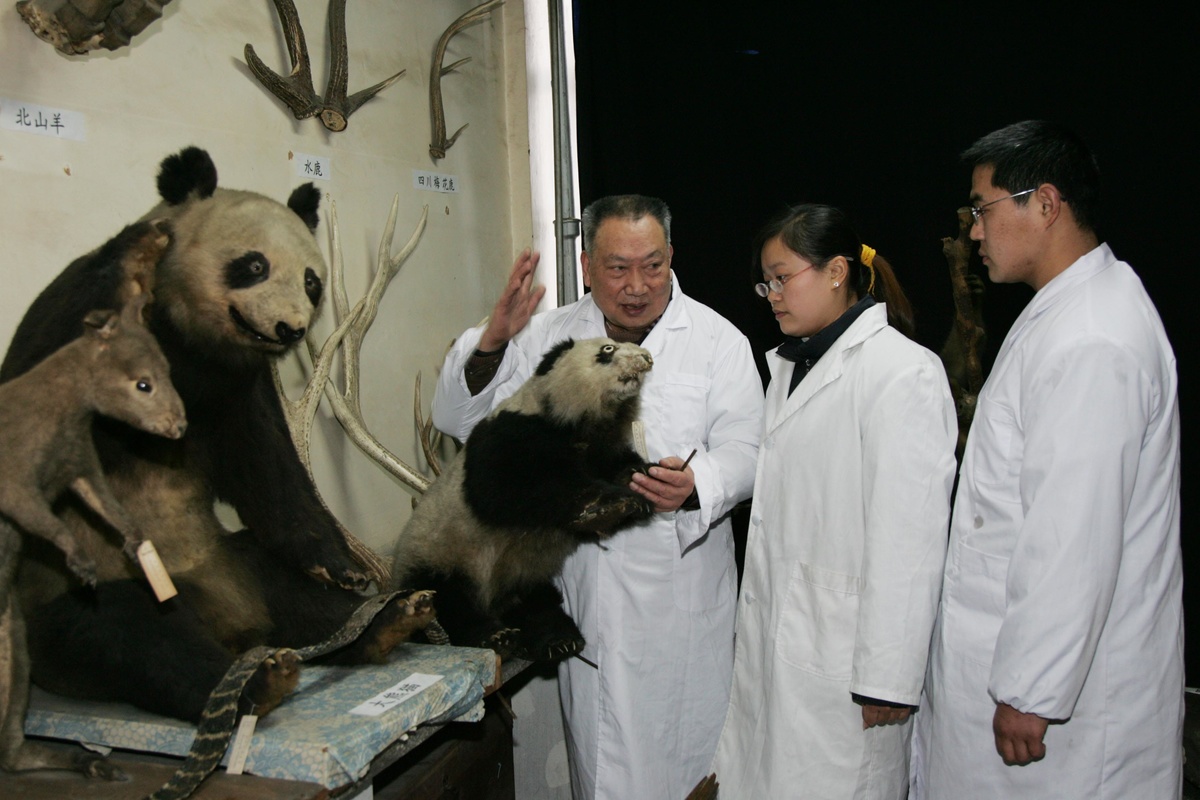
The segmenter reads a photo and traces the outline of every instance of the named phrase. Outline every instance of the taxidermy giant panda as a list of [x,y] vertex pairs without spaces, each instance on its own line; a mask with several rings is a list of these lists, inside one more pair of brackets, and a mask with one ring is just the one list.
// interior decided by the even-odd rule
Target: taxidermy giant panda
[[492,648],[501,655],[551,661],[580,653],[585,643],[576,623],[562,610],[562,596],[553,582],[567,557],[583,543],[596,543],[653,515],[653,504],[629,488],[631,474],[649,467],[632,446],[632,423],[636,419],[642,379],[653,364],[649,352],[635,345],[602,338],[574,342],[568,339],[549,350],[530,379],[474,428],[462,451],[425,494],[399,538],[394,552],[393,571],[395,584],[435,589],[439,621],[454,644]]
[[[147,322],[170,363],[171,379],[183,400],[190,425],[182,439],[170,441],[110,420],[98,420],[92,432],[111,490],[145,536],[153,540],[181,595],[159,605],[142,577],[122,554],[120,539],[78,503],[62,508],[62,516],[96,565],[99,584],[92,590],[72,578],[56,548],[29,536],[18,582],[27,619],[33,681],[51,691],[84,698],[125,701],[153,712],[196,721],[209,695],[238,654],[256,645],[298,648],[319,642],[338,629],[363,599],[355,590],[367,583],[334,519],[321,502],[293,446],[268,363],[302,341],[320,306],[326,266],[314,238],[320,193],[309,183],[294,191],[286,206],[259,194],[218,188],[216,168],[206,152],[191,147],[162,161],[157,183],[162,202],[145,216],[169,220],[173,239],[157,266],[131,271],[119,237],[68,266],[36,299],[18,327],[0,371],[0,380],[12,379],[82,332],[81,320],[89,309],[118,307],[133,294],[153,292]],[[341,661],[378,660],[432,611],[423,595],[420,601],[391,603],[358,641],[334,656]],[[265,711],[294,686],[298,676],[291,652],[265,662],[249,685],[244,702]],[[219,522],[213,507],[217,498],[233,506],[246,530],[231,534]]]

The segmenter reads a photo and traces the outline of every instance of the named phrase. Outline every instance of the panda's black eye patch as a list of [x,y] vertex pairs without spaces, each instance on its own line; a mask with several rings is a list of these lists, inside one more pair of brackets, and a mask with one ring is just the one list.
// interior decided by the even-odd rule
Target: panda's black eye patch
[[225,270],[226,283],[229,288],[234,289],[248,288],[268,279],[270,271],[270,263],[263,254],[256,251],[250,251],[227,264]]
[[612,362],[617,348],[612,345],[604,345],[599,350],[596,357],[596,362],[603,364],[608,364]]
[[312,268],[306,268],[304,285],[306,294],[314,307],[318,305],[321,299],[323,290],[323,285],[322,281]]

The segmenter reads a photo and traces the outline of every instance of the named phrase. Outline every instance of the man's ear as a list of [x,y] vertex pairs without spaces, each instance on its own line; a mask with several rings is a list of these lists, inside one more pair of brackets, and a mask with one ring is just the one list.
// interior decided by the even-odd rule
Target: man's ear
[[586,288],[591,288],[590,263],[588,254],[585,249],[581,254],[581,262],[583,283]]
[[1047,226],[1051,225],[1058,219],[1062,212],[1064,204],[1064,198],[1056,186],[1050,183],[1042,183],[1033,194],[1030,203],[1035,205],[1033,210],[1041,216]]

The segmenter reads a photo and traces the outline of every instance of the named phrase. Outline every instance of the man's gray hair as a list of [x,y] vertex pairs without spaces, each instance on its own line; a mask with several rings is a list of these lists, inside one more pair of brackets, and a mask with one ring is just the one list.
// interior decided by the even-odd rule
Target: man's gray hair
[[671,242],[671,213],[665,202],[657,198],[634,194],[604,196],[589,204],[583,211],[582,220],[584,247],[589,256],[594,254],[592,249],[596,233],[603,221],[612,218],[625,219],[634,221],[648,215],[656,219],[662,226],[668,247]]

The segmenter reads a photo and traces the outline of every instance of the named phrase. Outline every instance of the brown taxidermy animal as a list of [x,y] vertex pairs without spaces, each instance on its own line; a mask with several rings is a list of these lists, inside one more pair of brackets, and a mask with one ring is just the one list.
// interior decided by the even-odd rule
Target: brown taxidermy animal
[[[29,690],[29,663],[24,622],[14,584],[23,533],[49,540],[64,553],[68,567],[86,585],[96,584],[96,563],[56,515],[54,505],[64,493],[73,492],[103,521],[124,538],[124,552],[133,561],[142,538],[108,488],[92,437],[92,420],[99,413],[151,433],[177,440],[187,429],[183,403],[170,381],[168,361],[140,318],[147,298],[143,294],[128,303],[122,311],[92,311],[84,320],[84,335],[62,347],[26,373],[0,385],[0,768],[10,771],[68,769],[114,780],[124,775],[96,754],[57,751],[24,740],[23,729]],[[152,264],[165,252],[169,238],[163,225],[143,222],[126,232],[134,241],[126,259]]]

